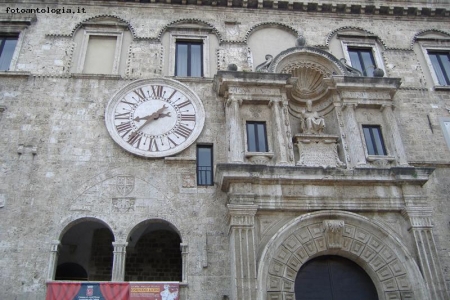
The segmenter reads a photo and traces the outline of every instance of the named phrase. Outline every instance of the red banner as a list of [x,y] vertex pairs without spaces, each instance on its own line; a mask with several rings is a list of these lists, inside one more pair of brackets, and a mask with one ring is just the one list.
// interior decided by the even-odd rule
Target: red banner
[[105,282],[99,283],[79,282],[75,283],[69,282],[52,282],[47,284],[47,293],[46,300],[129,300],[129,291],[130,287],[129,283],[119,283]]
[[134,282],[130,284],[130,296],[129,300],[179,300],[179,282],[165,282],[142,283]]

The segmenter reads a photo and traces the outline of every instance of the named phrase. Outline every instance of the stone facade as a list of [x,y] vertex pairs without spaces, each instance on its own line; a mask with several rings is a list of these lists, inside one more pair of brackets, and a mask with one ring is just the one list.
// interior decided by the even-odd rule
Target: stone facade
[[[450,272],[450,145],[444,124],[450,121],[450,83],[442,83],[429,54],[443,53],[450,57],[450,5],[444,1],[351,1],[245,1],[70,1],[20,1],[0,2],[0,39],[12,38],[17,41],[7,69],[0,72],[0,271],[0,299],[44,300],[47,282],[57,280],[62,263],[74,263],[86,271],[87,280],[167,280],[180,281],[180,299],[217,299],[254,300],[295,299],[296,276],[304,263],[322,255],[338,255],[352,260],[364,269],[374,283],[379,299],[449,299]],[[179,115],[188,127],[179,136],[200,129],[199,137],[174,155],[143,157],[124,149],[112,139],[109,130],[118,126],[105,115],[108,103],[141,82],[154,87],[162,80],[171,87],[199,98],[205,114]],[[175,59],[179,41],[201,45],[202,77],[175,76]],[[384,77],[361,76],[348,54],[355,49],[371,50],[374,65],[365,69],[380,69]],[[111,65],[111,72],[86,72],[95,38],[104,47],[113,40],[114,47],[102,52]],[[212,146],[213,185],[202,185],[198,178],[198,146]],[[264,124],[266,144],[259,150],[252,149],[248,124]],[[372,154],[364,129],[382,132],[383,151]],[[146,118],[154,123],[164,121],[162,112]],[[168,94],[156,97],[144,97],[170,102]],[[170,141],[163,134],[158,146]],[[141,253],[156,253],[148,259]],[[157,152],[154,143],[147,150]]]

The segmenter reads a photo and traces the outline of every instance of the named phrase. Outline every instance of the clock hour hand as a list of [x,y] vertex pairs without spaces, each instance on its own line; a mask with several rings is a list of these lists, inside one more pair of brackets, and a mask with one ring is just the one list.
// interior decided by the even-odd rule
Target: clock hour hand
[[144,117],[138,117],[134,118],[134,121],[138,122],[142,120],[146,120],[145,123],[140,126],[132,135],[134,135],[138,133],[141,129],[147,125],[152,121],[158,119],[161,115],[166,116],[170,116],[170,112],[165,114],[162,113],[164,109],[168,108],[165,104],[163,107],[159,109],[155,112],[148,116]]

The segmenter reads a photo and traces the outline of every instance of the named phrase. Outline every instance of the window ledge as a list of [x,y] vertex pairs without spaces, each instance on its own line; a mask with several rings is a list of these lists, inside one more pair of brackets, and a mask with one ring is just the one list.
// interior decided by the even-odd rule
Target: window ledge
[[11,76],[16,77],[27,77],[31,76],[31,72],[19,71],[0,71],[0,76],[3,77],[7,77]]
[[450,91],[450,85],[446,85],[448,86],[434,86],[434,90],[439,90]]
[[165,163],[194,163],[196,162],[196,158],[188,157],[165,157],[164,159]]
[[120,75],[106,74],[94,74],[76,73],[72,73],[71,76],[73,78],[77,78],[96,79],[122,79],[122,76]]
[[395,161],[395,157],[391,156],[383,155],[369,155],[366,157],[367,161],[372,162],[380,160],[385,160],[390,162]]
[[245,156],[248,160],[254,164],[260,164],[264,165],[268,163],[273,158],[274,154],[273,152],[245,152]]

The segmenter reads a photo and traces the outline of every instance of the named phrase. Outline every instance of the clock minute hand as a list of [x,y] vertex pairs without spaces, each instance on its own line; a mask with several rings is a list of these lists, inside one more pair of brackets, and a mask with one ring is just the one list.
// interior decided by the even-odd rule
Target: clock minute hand
[[162,111],[168,107],[165,104],[163,107],[159,109],[155,112],[150,115],[143,118],[138,117],[134,119],[135,121],[146,120],[146,122],[137,129],[134,133],[134,135],[144,127],[150,123],[152,121],[158,118],[159,118],[160,114],[162,114]]

